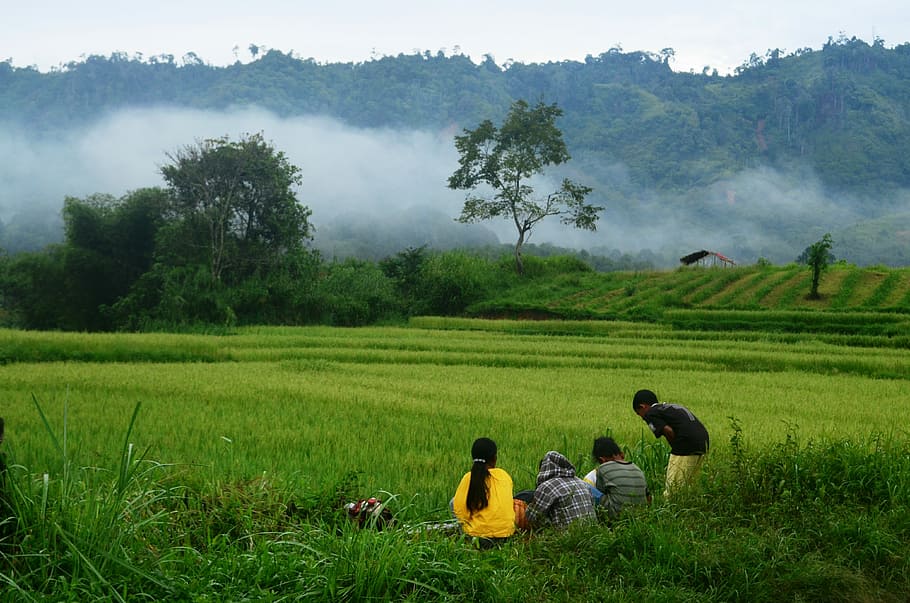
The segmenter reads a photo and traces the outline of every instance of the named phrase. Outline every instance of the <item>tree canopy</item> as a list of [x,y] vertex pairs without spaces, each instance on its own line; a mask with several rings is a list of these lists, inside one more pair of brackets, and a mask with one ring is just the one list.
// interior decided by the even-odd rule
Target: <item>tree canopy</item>
[[235,141],[223,138],[205,140],[169,155],[171,163],[162,167],[161,172],[168,185],[172,201],[171,206],[183,251],[188,256],[203,260],[209,267],[212,281],[222,280],[226,272],[236,280],[274,263],[283,255],[300,250],[310,236],[309,209],[298,202],[293,187],[301,182],[300,169],[289,163],[283,152],[277,151],[257,133]]
[[[539,195],[531,184],[532,177],[542,174],[548,166],[561,164],[571,159],[562,135],[554,120],[563,113],[556,105],[539,102],[533,107],[521,99],[512,104],[508,115],[498,129],[490,120],[485,120],[473,130],[466,129],[463,134],[455,137],[455,145],[459,155],[459,167],[448,180],[449,188],[469,191],[459,218],[461,222],[470,223],[505,217],[515,225],[517,236],[514,252],[517,272],[523,273],[522,247],[538,223],[550,216],[559,216],[563,223],[582,229],[595,230],[601,208],[584,202],[591,188],[564,178],[557,190]],[[477,193],[478,187],[490,188],[491,193]]]
[[707,68],[700,73],[677,73],[669,68],[673,50],[625,52],[616,47],[583,60],[499,66],[489,58],[478,65],[465,55],[422,52],[379,57],[362,63],[321,63],[262,48],[251,63],[214,68],[191,52],[178,61],[172,56],[93,55],[46,73],[0,60],[0,114],[3,120],[37,131],[86,124],[117,108],[160,105],[212,109],[255,105],[281,116],[317,114],[330,116],[359,127],[440,129],[503,117],[510,102],[522,98],[544,98],[566,111],[560,126],[575,157],[593,153],[628,167],[632,183],[664,190],[680,190],[713,182],[751,165],[810,166],[828,186],[862,187],[874,182],[882,188],[910,186],[910,157],[901,151],[910,139],[910,42],[888,48],[880,38],[870,43],[841,35],[829,39],[821,49],[757,50],[730,76],[720,76]]

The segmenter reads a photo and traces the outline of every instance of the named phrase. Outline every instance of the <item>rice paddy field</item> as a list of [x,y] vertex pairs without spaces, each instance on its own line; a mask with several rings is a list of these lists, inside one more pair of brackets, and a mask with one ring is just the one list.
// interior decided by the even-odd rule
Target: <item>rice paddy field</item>
[[[47,527],[47,509],[56,491],[59,517],[75,512],[52,540],[76,561],[38,570],[21,543],[0,562],[0,600],[71,598],[218,600],[297,600],[301,599],[580,600],[598,583],[599,600],[789,600],[826,600],[835,591],[845,600],[901,600],[910,584],[908,537],[910,354],[900,334],[828,335],[750,330],[720,331],[618,321],[528,321],[414,318],[406,326],[357,328],[240,328],[228,335],[76,334],[0,330],[0,415],[6,422],[5,454],[23,515]],[[538,461],[548,449],[564,452],[582,473],[593,467],[590,451],[594,437],[610,434],[645,471],[653,490],[660,491],[668,449],[631,410],[631,396],[639,388],[653,389],[663,401],[687,405],[711,431],[712,447],[698,493],[688,506],[657,497],[651,509],[593,533],[543,534],[482,554],[453,536],[412,542],[404,529],[360,536],[333,524],[339,501],[376,496],[388,501],[402,526],[448,520],[448,501],[470,464],[470,445],[476,437],[492,437],[499,445],[499,465],[512,475],[516,489],[533,488]],[[176,487],[222,503],[251,524],[247,528],[183,527],[171,494],[139,513],[158,518],[114,563],[89,546],[60,544],[63,534],[79,534],[85,511],[77,511],[108,476],[114,489],[154,468],[144,496]],[[816,485],[801,504],[853,508],[842,524],[807,540],[797,527],[779,524],[767,507],[794,504],[793,493],[810,487],[792,462],[804,462]],[[819,539],[851,544],[855,565],[805,557]],[[868,470],[885,457],[884,469],[846,485],[843,463],[853,459]],[[727,509],[731,492],[752,493],[757,510]],[[283,520],[257,527],[255,510],[263,504]],[[117,530],[130,497],[122,497],[104,530]],[[787,582],[779,568],[800,558],[809,565]],[[197,564],[220,565],[211,558],[231,560],[216,581]],[[693,570],[689,529],[708,531],[690,538],[701,544]],[[112,579],[98,569],[108,563],[117,568]],[[52,555],[46,542],[28,554]],[[724,532],[743,530],[734,546]],[[351,561],[337,565],[338,546]],[[579,561],[575,552],[588,550],[589,560]],[[838,462],[825,466],[822,451]],[[261,573],[281,577],[277,586]],[[288,509],[310,509],[296,517]]]
[[885,408],[910,401],[910,354],[904,349],[839,346],[807,339],[787,343],[726,337],[681,340],[675,331],[627,323],[569,323],[576,334],[557,335],[484,329],[486,321],[425,320],[423,328],[253,328],[228,336],[166,335],[104,335],[3,332],[3,348],[32,349],[29,361],[9,361],[0,368],[0,389],[10,445],[23,465],[42,471],[53,469],[54,456],[35,404],[35,399],[58,434],[66,427],[70,452],[100,466],[114,466],[135,404],[142,402],[133,442],[161,462],[205,469],[223,480],[270,475],[316,484],[331,483],[349,470],[361,472],[367,493],[384,490],[409,499],[417,496],[422,510],[442,509],[469,463],[470,443],[483,435],[499,442],[501,465],[529,483],[538,460],[548,450],[557,449],[586,465],[593,437],[608,433],[629,447],[651,442],[644,423],[631,411],[631,395],[639,388],[654,389],[662,399],[690,407],[710,429],[719,461],[725,456],[731,417],[738,419],[751,446],[781,440],[789,434],[815,438],[826,436],[863,440],[877,433],[887,438],[908,438],[907,429]]
[[[907,332],[907,316],[910,311],[910,268],[860,267],[844,264],[830,266],[820,279],[818,299],[809,297],[812,274],[805,266],[793,264],[788,266],[684,267],[669,271],[591,273],[565,272],[546,279],[529,279],[469,308],[475,316],[519,315],[523,312],[562,318],[627,319],[658,319],[667,308],[736,312],[741,311],[763,311],[772,322],[787,313],[824,320],[835,320],[855,331],[882,326],[880,322],[904,324],[903,333]],[[761,328],[762,320],[740,323],[740,327]],[[866,316],[859,320],[843,319],[849,314]]]

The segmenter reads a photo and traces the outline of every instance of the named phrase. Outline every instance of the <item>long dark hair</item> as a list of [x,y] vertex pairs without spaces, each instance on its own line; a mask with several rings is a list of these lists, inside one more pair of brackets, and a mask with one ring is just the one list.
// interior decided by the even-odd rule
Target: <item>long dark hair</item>
[[489,486],[486,479],[490,475],[488,465],[495,465],[497,447],[494,441],[488,438],[479,438],[473,442],[471,453],[473,460],[471,475],[466,498],[466,506],[471,514],[488,507]]

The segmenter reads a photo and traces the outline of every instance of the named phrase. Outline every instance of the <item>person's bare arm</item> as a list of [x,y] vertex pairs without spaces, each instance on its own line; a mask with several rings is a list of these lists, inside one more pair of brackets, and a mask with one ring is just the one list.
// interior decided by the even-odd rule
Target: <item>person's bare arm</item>
[[675,437],[675,434],[673,430],[668,424],[663,427],[663,434],[667,441],[667,442],[672,443]]

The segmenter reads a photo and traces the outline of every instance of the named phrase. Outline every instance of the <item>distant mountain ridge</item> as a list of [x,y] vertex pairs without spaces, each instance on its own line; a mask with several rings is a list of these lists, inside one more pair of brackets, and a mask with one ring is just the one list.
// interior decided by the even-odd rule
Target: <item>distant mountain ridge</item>
[[666,190],[706,184],[745,168],[763,164],[786,167],[795,162],[812,167],[827,185],[864,187],[874,178],[877,187],[910,186],[910,156],[903,151],[910,142],[910,42],[888,50],[879,39],[871,45],[855,38],[829,41],[820,51],[802,49],[785,56],[775,49],[761,58],[755,55],[732,76],[672,72],[669,62],[672,55],[612,50],[582,62],[513,63],[502,69],[489,58],[478,66],[465,56],[424,53],[381,58],[365,62],[320,64],[271,50],[254,62],[223,67],[208,66],[190,52],[180,64],[170,56],[141,60],[116,53],[110,57],[91,56],[48,74],[0,62],[0,113],[2,120],[45,131],[90,121],[113,109],[161,105],[209,109],[256,105],[282,116],[321,114],[363,127],[427,128],[470,127],[483,118],[502,118],[512,100],[520,98],[558,103],[565,113],[560,123],[573,154],[595,152],[604,159],[629,165],[632,182]]
[[[679,212],[679,226],[732,233],[724,252],[748,260],[761,256],[784,261],[831,227],[814,219],[820,214],[808,209],[797,217],[779,215],[766,205],[769,190],[739,181],[743,174],[763,174],[767,181],[784,184],[798,205],[803,182],[817,180],[821,196],[851,216],[835,224],[856,234],[866,219],[884,223],[887,236],[855,247],[861,257],[847,258],[860,263],[885,263],[910,242],[888,230],[889,216],[910,212],[910,57],[910,42],[887,48],[878,38],[872,43],[841,37],[818,50],[802,49],[786,55],[778,50],[752,57],[731,76],[671,71],[672,53],[623,52],[617,49],[579,61],[499,66],[489,57],[478,65],[465,56],[426,52],[380,58],[366,62],[321,64],[271,50],[251,63],[212,67],[191,53],[179,61],[168,55],[141,60],[118,53],[109,57],[92,56],[46,74],[0,61],[0,124],[47,136],[120,109],[159,106],[217,110],[256,105],[279,116],[326,115],[358,127],[438,130],[456,133],[485,119],[501,120],[514,98],[555,102],[565,111],[559,122],[573,158],[563,169],[586,176],[613,221],[646,229],[652,215]],[[760,243],[748,233],[752,228],[778,235],[785,245]]]

